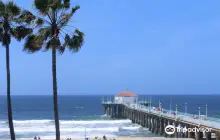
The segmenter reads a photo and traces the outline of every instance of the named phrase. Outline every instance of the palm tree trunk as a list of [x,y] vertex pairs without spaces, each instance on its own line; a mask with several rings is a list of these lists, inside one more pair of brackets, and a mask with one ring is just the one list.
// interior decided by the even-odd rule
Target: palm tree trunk
[[9,51],[9,45],[7,45],[6,48],[6,61],[7,77],[7,97],[8,113],[8,119],[10,131],[11,140],[15,140],[15,136],[13,123],[12,112],[11,100],[10,89],[10,61],[9,54],[10,56]]
[[60,140],[60,136],[59,121],[59,114],[58,107],[57,92],[57,85],[56,70],[56,49],[54,46],[52,49],[52,65],[53,81],[53,95],[54,111],[55,124],[56,132],[56,140]]

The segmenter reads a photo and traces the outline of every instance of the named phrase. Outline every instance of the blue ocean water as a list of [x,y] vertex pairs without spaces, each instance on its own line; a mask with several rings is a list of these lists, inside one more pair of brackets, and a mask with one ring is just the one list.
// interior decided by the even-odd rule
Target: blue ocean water
[[[60,123],[61,135],[64,137],[84,137],[86,129],[86,135],[91,136],[100,136],[104,135],[111,136],[129,135],[138,136],[146,136],[150,137],[155,135],[150,132],[146,129],[136,124],[132,124],[130,120],[114,120],[105,115],[101,104],[101,100],[103,96],[59,96],[59,107]],[[12,96],[13,111],[13,115],[15,130],[17,137],[24,138],[33,138],[34,136],[49,137],[53,137],[55,132],[54,128],[53,115],[53,105],[52,96],[39,96]],[[201,107],[201,114],[205,114],[205,105],[208,104],[208,115],[214,117],[220,117],[220,105],[219,98],[220,100],[220,95],[177,95],[179,96],[171,95],[152,95],[152,96],[139,96],[140,100],[148,99],[151,97],[153,106],[158,106],[159,100],[162,104],[163,108],[170,109],[170,100],[173,111],[175,109],[175,105],[178,104],[178,110],[184,112],[185,108],[184,105],[187,101],[188,109],[188,113],[198,114],[198,107]],[[0,96],[0,138],[7,138],[9,132],[7,120],[7,107],[6,96]]]

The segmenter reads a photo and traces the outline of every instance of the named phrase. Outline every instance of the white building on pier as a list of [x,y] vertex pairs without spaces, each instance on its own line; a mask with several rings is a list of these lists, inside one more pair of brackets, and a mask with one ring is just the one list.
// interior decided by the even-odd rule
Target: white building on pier
[[129,92],[126,88],[126,90],[120,93],[115,95],[114,101],[117,103],[134,104],[138,101],[136,100],[138,100],[137,95],[131,92]]

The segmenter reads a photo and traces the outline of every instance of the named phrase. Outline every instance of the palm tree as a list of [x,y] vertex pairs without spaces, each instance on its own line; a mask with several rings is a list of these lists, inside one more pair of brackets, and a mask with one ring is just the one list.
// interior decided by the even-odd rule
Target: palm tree
[[[43,25],[36,29],[38,29],[38,30],[36,34],[32,34],[27,37],[24,46],[24,50],[29,52],[32,53],[36,52],[44,48],[44,50],[52,50],[52,70],[53,90],[53,94],[54,114],[55,122],[56,136],[56,140],[60,140],[59,117],[58,105],[57,96],[58,95],[57,90],[56,64],[56,51],[60,52],[62,55],[66,49],[67,49],[73,52],[78,52],[82,45],[83,45],[84,39],[84,34],[73,26],[68,24],[71,20],[72,16],[76,13],[75,12],[81,7],[77,5],[71,8],[70,7],[70,0],[34,0],[34,5],[38,12],[38,16],[43,19]],[[69,30],[71,29],[69,28],[75,28],[73,29]]]
[[10,135],[12,140],[15,140],[15,134],[13,125],[12,110],[11,102],[10,79],[10,53],[9,46],[11,41],[11,37],[13,37],[20,41],[27,36],[27,35],[32,33],[32,29],[31,28],[27,28],[26,24],[27,24],[31,21],[33,22],[35,18],[33,16],[30,12],[26,11],[21,11],[21,10],[16,4],[11,1],[7,2],[9,3],[4,3],[0,0],[0,42],[2,42],[2,45],[5,46],[6,50],[6,61],[7,81],[7,96],[8,116],[8,120],[10,131]]

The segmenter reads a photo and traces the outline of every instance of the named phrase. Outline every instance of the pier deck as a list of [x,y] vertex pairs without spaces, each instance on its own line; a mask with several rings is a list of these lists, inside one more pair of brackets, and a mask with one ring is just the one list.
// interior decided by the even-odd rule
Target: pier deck
[[105,102],[103,101],[102,103],[105,108],[105,113],[113,117],[124,118],[130,119],[133,123],[137,123],[143,126],[148,128],[154,133],[159,133],[162,135],[167,136],[167,135],[164,130],[167,125],[172,125],[176,127],[176,128],[180,127],[193,128],[211,128],[211,132],[201,132],[189,133],[191,132],[183,133],[179,133],[179,135],[176,131],[175,134],[169,136],[174,137],[196,138],[194,139],[199,140],[205,139],[209,140],[213,139],[212,137],[212,133],[214,133],[215,137],[216,140],[220,140],[220,123],[219,121],[211,120],[207,117],[208,118],[202,118],[199,116],[194,116],[190,114],[185,114],[180,112],[167,110],[163,109],[157,110],[157,108],[149,106],[145,106],[138,103],[136,104],[130,104],[130,105],[122,103],[116,102],[110,102],[112,101]]

